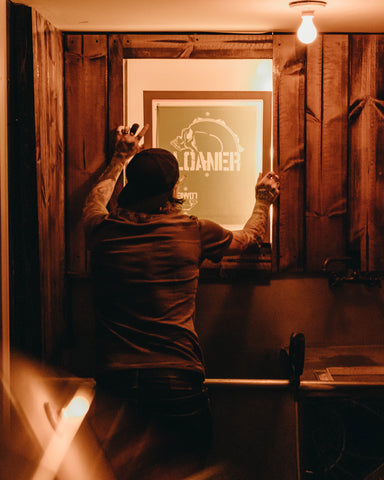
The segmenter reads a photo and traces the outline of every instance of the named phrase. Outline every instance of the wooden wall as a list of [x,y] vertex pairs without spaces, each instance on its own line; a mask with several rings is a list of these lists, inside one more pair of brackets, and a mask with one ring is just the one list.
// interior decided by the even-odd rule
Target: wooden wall
[[274,163],[281,176],[281,197],[276,210],[274,230],[274,272],[320,272],[326,258],[352,256],[362,270],[384,270],[384,217],[382,160],[384,147],[381,122],[383,107],[383,73],[380,69],[383,52],[383,35],[323,34],[307,48],[292,35],[259,36],[255,35],[130,35],[126,34],[92,35],[68,34],[65,39],[65,90],[67,106],[66,126],[67,142],[67,201],[69,216],[68,243],[70,251],[67,267],[70,274],[87,275],[87,260],[79,220],[81,204],[87,191],[108,158],[108,132],[123,121],[123,91],[122,62],[124,57],[145,58],[274,58]]
[[46,359],[54,359],[59,350],[64,337],[65,327],[64,305],[65,283],[64,151],[63,56],[62,34],[33,10],[24,6],[11,4],[11,36],[10,143],[10,226],[11,246],[11,325],[13,346]]
[[[88,276],[88,264],[80,218],[84,198],[109,158],[109,132],[123,120],[123,82],[122,61],[124,57],[149,58],[274,58],[274,163],[281,176],[282,193],[275,211],[273,254],[274,272],[288,273],[320,273],[325,258],[353,256],[364,270],[384,271],[383,244],[384,240],[383,151],[382,121],[383,109],[383,35],[322,35],[309,47],[302,46],[293,35],[185,35],[67,34],[63,35],[27,7],[15,6],[18,10],[14,47],[20,58],[12,76],[20,82],[14,87],[11,155],[15,156],[10,175],[12,186],[11,197],[13,302],[15,336],[23,325],[24,342],[38,344],[40,338],[44,356],[51,357],[65,338],[66,328],[72,328],[71,313],[64,310],[65,301],[79,295],[71,285],[72,279]],[[23,132],[23,144],[17,141],[21,125]],[[26,328],[28,315],[34,319]],[[66,291],[65,277],[70,283]],[[33,32],[33,39],[24,32]]]
[[274,47],[275,79],[274,83],[275,101],[274,119],[275,131],[275,163],[280,172],[282,189],[276,234],[276,269],[285,272],[294,271],[319,272],[326,257],[351,256],[362,271],[384,271],[383,158],[384,138],[382,134],[384,93],[383,88],[383,35],[341,35],[322,35],[305,50],[293,36],[274,35]]
[[278,251],[277,269],[281,271],[296,271],[319,272],[326,257],[341,257],[347,255],[346,229],[347,206],[348,92],[348,35],[323,35],[307,48],[293,36],[278,36],[274,37],[275,80],[274,84],[275,100],[275,141],[276,163],[281,175],[281,195],[277,229]]
[[[134,57],[210,58],[219,55],[223,58],[274,58],[274,162],[281,175],[282,193],[276,209],[274,229],[274,268],[277,273],[303,273],[294,281],[282,276],[270,285],[201,285],[198,299],[198,329],[207,358],[209,376],[271,378],[271,371],[278,376],[276,355],[297,325],[312,345],[319,341],[329,344],[330,338],[353,344],[383,343],[383,295],[360,285],[333,293],[322,278],[306,281],[305,273],[320,271],[324,259],[330,256],[356,255],[363,269],[383,270],[383,142],[381,133],[383,105],[383,35],[324,35],[306,49],[292,35],[263,36],[251,35],[178,35],[163,37],[159,35],[120,35],[66,34],[62,45],[62,34],[24,6],[13,21],[13,50],[16,61],[12,68],[11,168],[10,179],[12,262],[13,335],[19,335],[17,345],[39,351],[47,361],[62,351],[67,329],[72,329],[72,341],[78,341],[70,366],[85,366],[92,347],[90,337],[92,320],[87,257],[80,220],[81,209],[85,196],[109,157],[109,130],[122,122],[122,58],[126,55]],[[263,478],[270,478],[271,470],[280,478],[293,478],[296,467],[295,450],[296,420],[293,415],[293,398],[275,397],[269,414],[258,418],[257,411],[265,411],[265,393],[260,398],[260,408],[255,410],[255,397],[241,398],[230,392],[214,392],[215,414],[220,422],[221,450],[243,461],[245,452],[257,450],[256,457],[245,456],[247,461],[256,461]],[[242,449],[234,453],[229,449],[234,432]],[[272,462],[282,452],[284,462]],[[65,133],[65,168],[64,163],[63,129]],[[276,410],[284,421],[276,422]],[[64,91],[62,80],[64,51]],[[70,287],[65,289],[65,273]],[[244,412],[244,399],[249,407]]]

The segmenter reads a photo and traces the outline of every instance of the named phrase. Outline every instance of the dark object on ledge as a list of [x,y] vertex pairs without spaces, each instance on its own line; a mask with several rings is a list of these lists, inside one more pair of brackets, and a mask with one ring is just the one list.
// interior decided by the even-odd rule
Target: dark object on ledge
[[357,265],[355,260],[351,257],[328,257],[323,264],[323,271],[328,274],[328,282],[330,287],[334,287],[342,283],[359,283],[371,287],[376,286],[381,287],[381,280],[384,279],[384,272],[374,272],[360,271],[360,269]]
[[280,350],[280,359],[281,369],[284,377],[288,377],[289,385],[295,387],[299,387],[301,379],[300,378],[304,371],[305,353],[305,337],[303,333],[291,333],[289,347],[285,347]]
[[291,384],[295,386],[299,386],[300,382],[300,378],[302,374],[304,369],[305,353],[305,338],[303,333],[292,333],[290,338],[289,353],[290,379]]

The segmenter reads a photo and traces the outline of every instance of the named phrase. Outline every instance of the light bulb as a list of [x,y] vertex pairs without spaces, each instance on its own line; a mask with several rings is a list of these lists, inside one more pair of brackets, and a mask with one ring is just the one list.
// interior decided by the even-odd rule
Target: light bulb
[[300,41],[306,44],[310,44],[316,39],[317,35],[317,31],[315,26],[313,22],[313,12],[309,13],[303,12],[302,17],[302,22],[297,32],[297,35]]

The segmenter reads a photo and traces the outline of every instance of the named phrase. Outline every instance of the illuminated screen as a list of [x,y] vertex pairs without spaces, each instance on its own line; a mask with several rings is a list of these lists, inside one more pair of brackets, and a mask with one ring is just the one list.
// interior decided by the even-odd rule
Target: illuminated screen
[[[192,98],[156,98],[156,92],[144,92],[144,100],[147,105],[146,111],[149,112],[148,102],[150,102],[150,120],[153,146],[164,148],[172,152],[179,162],[181,180],[178,191],[180,197],[184,199],[183,208],[184,213],[212,220],[230,229],[240,229],[249,218],[255,200],[255,186],[259,173],[269,168],[270,158],[270,114],[265,116],[265,109],[270,109],[270,93],[263,92],[260,98],[241,99],[227,98]],[[161,92],[161,96],[166,97],[167,92]],[[253,97],[257,97],[257,92],[252,92]],[[199,95],[194,91],[193,96]]]

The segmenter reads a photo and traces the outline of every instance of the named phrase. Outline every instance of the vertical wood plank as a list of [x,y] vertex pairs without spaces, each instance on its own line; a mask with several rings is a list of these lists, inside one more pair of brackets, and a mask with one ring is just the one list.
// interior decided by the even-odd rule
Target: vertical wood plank
[[123,35],[115,34],[111,34],[108,38],[108,44],[109,66],[108,74],[109,116],[109,131],[111,131],[123,122],[123,54],[124,44],[129,45],[129,38]]
[[9,137],[9,156],[12,160],[9,164],[9,204],[10,226],[10,262],[11,324],[11,336],[12,346],[34,356],[41,357],[41,310],[38,223],[37,208],[35,120],[34,101],[33,74],[32,17],[30,7],[11,4],[10,43]]
[[84,234],[81,218],[82,207],[86,196],[102,170],[105,166],[107,150],[107,123],[108,119],[107,96],[107,35],[83,35],[73,34],[65,36],[65,80],[66,118],[67,180],[66,184],[67,204],[67,269],[70,274],[83,275],[88,271],[87,253]]
[[64,146],[63,117],[64,113],[63,98],[63,57],[62,34],[32,9],[32,29],[33,41],[35,116],[37,199],[39,226],[40,277],[43,350],[43,358],[52,358],[65,330],[64,309],[65,255],[64,224]]
[[346,256],[347,176],[348,125],[348,35],[323,35],[307,49],[307,96],[306,121],[306,271],[320,271],[324,260],[328,257]]
[[384,127],[383,122],[384,100],[384,81],[382,71],[378,66],[383,64],[384,58],[384,35],[351,35],[350,107],[349,117],[350,123],[350,160],[349,193],[350,208],[349,219],[350,228],[349,237],[351,252],[360,258],[360,265],[362,270],[384,270],[384,180],[383,176],[384,166],[383,154],[384,150]]
[[274,162],[280,174],[281,190],[278,213],[278,230],[277,241],[274,247],[275,251],[275,264],[280,271],[299,271],[303,269],[304,259],[304,183],[305,157],[304,142],[305,122],[304,118],[305,98],[305,49],[298,41],[295,35],[275,35],[273,46],[274,78]]
[[322,230],[321,222],[322,200],[322,143],[323,121],[323,47],[324,35],[319,35],[316,41],[307,47],[307,74],[306,78],[307,82],[306,95],[306,240],[307,244],[306,257],[306,266],[309,271],[313,270],[315,266],[321,264],[322,242],[319,237]]
[[350,110],[349,114],[350,128],[350,147],[349,212],[350,225],[349,238],[351,252],[358,258],[362,269],[367,270],[369,261],[368,232],[367,222],[369,214],[369,167],[364,165],[374,161],[374,153],[371,149],[370,126],[370,112],[369,103],[375,96],[375,75],[371,68],[371,55],[375,55],[375,37],[359,35],[352,35],[351,40],[351,66],[350,89]]
[[83,133],[81,116],[83,109],[83,86],[84,82],[82,50],[82,35],[65,35],[64,42],[64,53],[65,69],[64,82],[66,115],[65,120],[66,162],[66,186],[67,244],[67,271],[86,272],[86,261],[84,249],[84,237],[78,224],[79,220],[79,213],[76,207],[76,203],[81,201],[81,194],[77,193],[81,187],[81,179],[77,178],[82,174],[83,158]]
[[[375,176],[372,191],[373,200],[372,204],[374,211],[372,219],[372,225],[375,229],[374,235],[371,239],[370,250],[372,254],[370,257],[370,270],[375,270],[384,271],[384,71],[382,66],[384,65],[384,35],[378,35],[377,38],[376,64],[377,78],[377,89],[375,107],[375,123],[376,129],[375,147],[376,151],[375,164]],[[380,66],[379,70],[377,66]]]
[[[124,96],[123,92],[124,84],[123,71],[124,47],[130,46],[130,37],[126,35],[116,34],[111,34],[108,38],[108,58],[109,62],[108,77],[108,93],[109,115],[109,123],[108,127],[109,133],[109,157],[112,157],[112,144],[111,142],[113,138],[112,133],[116,127],[123,124],[124,114],[123,115],[124,105]],[[123,178],[121,176],[116,184],[114,192],[110,201],[110,207],[114,209],[117,205],[117,198],[123,186]],[[127,119],[128,123],[134,123],[136,119]]]

